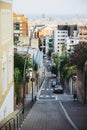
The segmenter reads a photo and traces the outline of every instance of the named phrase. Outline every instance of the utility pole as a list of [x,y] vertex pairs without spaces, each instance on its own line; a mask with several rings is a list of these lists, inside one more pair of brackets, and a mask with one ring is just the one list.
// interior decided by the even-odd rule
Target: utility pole
[[32,77],[31,79],[32,83],[32,103],[33,101],[33,84],[34,80],[33,76],[34,70],[34,53],[32,58],[33,60],[32,73]]

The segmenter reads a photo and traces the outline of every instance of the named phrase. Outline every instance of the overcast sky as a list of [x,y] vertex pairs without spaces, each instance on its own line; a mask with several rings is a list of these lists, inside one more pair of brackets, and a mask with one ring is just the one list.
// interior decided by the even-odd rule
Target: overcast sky
[[87,0],[13,0],[13,11],[18,13],[29,14],[46,14],[44,15],[49,14],[59,14],[57,15],[61,14],[59,15],[64,14],[75,14],[73,15],[78,14],[78,15],[83,14],[87,14]]

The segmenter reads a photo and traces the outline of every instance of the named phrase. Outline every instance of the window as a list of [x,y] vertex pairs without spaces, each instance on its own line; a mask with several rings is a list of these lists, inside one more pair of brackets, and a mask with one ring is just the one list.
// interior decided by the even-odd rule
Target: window
[[20,30],[20,26],[19,23],[15,23],[17,24],[14,24],[14,30]]
[[7,57],[3,56],[2,61],[2,93],[3,95],[6,90],[7,86],[7,67],[6,58]]

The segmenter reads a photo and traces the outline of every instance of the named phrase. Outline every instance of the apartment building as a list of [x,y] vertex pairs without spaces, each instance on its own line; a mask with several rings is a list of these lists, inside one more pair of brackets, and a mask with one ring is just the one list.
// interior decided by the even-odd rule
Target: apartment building
[[13,29],[12,12],[12,0],[8,1],[9,0],[0,0],[0,122],[3,119],[7,116],[14,111],[14,87],[13,70]]
[[49,52],[53,52],[53,37],[47,36],[44,38],[45,48],[45,53],[47,54]]
[[58,52],[60,56],[63,50],[63,46],[65,45],[66,51],[70,49],[72,49],[73,46],[78,43],[78,29],[77,25],[58,25],[56,29],[54,31],[54,52]]
[[28,35],[28,19],[23,16],[25,15],[13,13],[13,22],[14,36],[15,40],[20,40],[17,38],[22,37],[27,37]]
[[79,42],[87,42],[87,26],[79,26]]

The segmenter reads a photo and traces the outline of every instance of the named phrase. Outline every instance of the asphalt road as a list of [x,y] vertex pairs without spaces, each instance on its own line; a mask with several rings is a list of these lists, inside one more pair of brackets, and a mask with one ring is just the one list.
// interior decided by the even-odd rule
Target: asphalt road
[[39,93],[37,102],[35,104],[29,113],[25,121],[24,122],[23,127],[22,125],[21,130],[74,130],[74,127],[73,126],[67,117],[64,110],[61,105],[60,98],[64,96],[64,94],[60,95],[59,96],[57,101],[56,99],[56,95],[53,94],[53,91],[50,85],[50,81],[49,77],[48,79],[49,75],[45,80]]
[[46,69],[45,71],[46,73],[44,82],[38,94],[36,103],[35,104],[29,113],[26,119],[21,127],[21,130],[78,130],[78,129],[75,125],[71,119],[63,106],[63,105],[61,101],[65,101],[72,100],[72,97],[67,96],[67,94],[61,94],[57,95],[53,93],[53,88],[51,86],[51,75],[49,66],[50,62],[48,61],[49,62],[45,62]]

